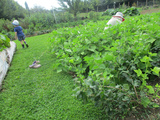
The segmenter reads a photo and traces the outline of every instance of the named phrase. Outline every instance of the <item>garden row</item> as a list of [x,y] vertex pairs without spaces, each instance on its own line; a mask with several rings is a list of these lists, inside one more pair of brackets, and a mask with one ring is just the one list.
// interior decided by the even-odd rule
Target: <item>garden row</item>
[[[138,8],[132,7],[125,10],[121,8],[119,9],[110,9],[102,13],[92,11],[88,13],[85,13],[74,18],[73,15],[67,12],[62,13],[58,13],[54,16],[52,12],[44,12],[44,11],[32,13],[30,16],[26,16],[25,18],[21,19],[19,19],[20,25],[23,27],[25,35],[28,36],[39,35],[51,32],[51,31],[59,28],[68,27],[74,27],[78,25],[83,25],[89,22],[90,21],[104,20],[108,19],[111,15],[113,15],[118,11],[124,12],[125,16],[130,15],[130,16],[133,15],[139,14]],[[14,26],[11,24],[12,22],[15,18],[14,18],[10,21],[11,20],[0,19],[0,33],[7,35],[11,40],[14,40],[14,31],[13,33]]]
[[156,99],[160,98],[158,93],[160,90],[160,85],[156,82],[159,78],[160,64],[160,18],[159,20],[160,13],[155,13],[148,15],[142,15],[134,17],[128,17],[123,24],[112,27],[104,31],[104,27],[107,21],[91,22],[84,26],[77,26],[74,28],[65,28],[56,30],[52,32],[53,37],[50,39],[51,43],[52,54],[56,54],[57,58],[56,64],[54,67],[58,72],[65,71],[74,74],[75,78],[74,79],[76,84],[75,95],[76,97],[84,100],[85,101],[93,101],[97,105],[103,107],[106,112],[111,115],[119,114],[124,115],[133,110],[139,106],[146,107],[159,107]]

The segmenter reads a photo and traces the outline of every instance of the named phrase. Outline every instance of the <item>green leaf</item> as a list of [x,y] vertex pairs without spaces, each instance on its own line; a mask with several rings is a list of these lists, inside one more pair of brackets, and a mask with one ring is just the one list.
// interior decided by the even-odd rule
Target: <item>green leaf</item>
[[143,80],[145,80],[149,79],[148,76],[148,74],[142,74]]
[[84,81],[86,85],[91,86],[92,86],[92,81],[91,77],[87,77],[89,78],[85,79],[85,81]]
[[147,42],[152,43],[157,39],[152,38],[152,39],[147,40]]
[[107,53],[104,57],[105,60],[112,61],[114,60],[114,58],[113,54],[111,54]]
[[159,76],[160,68],[158,67],[154,67],[154,69],[150,69],[153,71],[153,74]]
[[160,85],[157,83],[155,86],[155,87],[160,88]]
[[126,79],[126,80],[132,84],[133,83],[133,79],[130,78],[126,73],[122,73],[122,74]]
[[141,59],[140,58],[141,62],[145,62],[146,63],[150,61],[152,61],[152,59],[150,58],[151,57],[145,56]]
[[153,53],[149,52],[149,55],[152,56],[157,56],[157,53]]
[[123,89],[128,90],[129,90],[129,85],[127,84],[123,84]]
[[92,91],[91,89],[87,89],[86,94],[87,92],[87,96],[91,96],[93,92]]
[[72,50],[71,49],[67,49],[64,51],[70,52],[71,54]]
[[137,87],[140,86],[140,80],[137,80],[133,81],[133,86]]
[[87,49],[93,52],[95,52],[96,48],[96,46],[92,45],[94,46],[91,46],[91,48]]
[[139,68],[138,70],[134,70],[137,74],[138,77],[142,75],[142,72]]
[[105,64],[100,64],[99,67],[101,69],[105,69],[106,68]]
[[159,108],[160,106],[158,104],[154,103],[153,106],[155,108]]
[[141,104],[146,108],[151,102],[148,97],[141,97]]
[[69,63],[74,63],[74,60],[72,58],[70,61],[69,59]]
[[155,92],[152,86],[145,86],[150,90],[148,91],[150,94],[154,94]]
[[59,73],[63,71],[61,70],[63,69],[59,68],[57,69],[57,73]]

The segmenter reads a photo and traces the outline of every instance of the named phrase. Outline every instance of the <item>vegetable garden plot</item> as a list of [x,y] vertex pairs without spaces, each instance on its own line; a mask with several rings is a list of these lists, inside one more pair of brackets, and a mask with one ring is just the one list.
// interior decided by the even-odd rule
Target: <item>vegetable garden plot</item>
[[107,112],[112,114],[112,115],[120,113],[121,114],[126,114],[133,109],[138,105],[145,107],[159,107],[159,104],[154,101],[160,98],[159,93],[160,87],[158,83],[154,86],[147,84],[158,79],[159,78],[160,64],[160,13],[145,15],[141,15],[136,17],[132,17],[126,18],[125,22],[120,25],[114,26],[104,31],[104,27],[107,22],[103,21],[95,23],[91,22],[88,25],[71,28],[60,29],[51,33],[55,37],[51,38],[53,54],[57,54],[57,59],[55,69],[57,69],[57,72],[65,71],[67,72],[72,71],[76,76],[75,81],[76,83],[75,96],[84,100],[85,101],[90,100],[94,101],[96,105],[102,106]]

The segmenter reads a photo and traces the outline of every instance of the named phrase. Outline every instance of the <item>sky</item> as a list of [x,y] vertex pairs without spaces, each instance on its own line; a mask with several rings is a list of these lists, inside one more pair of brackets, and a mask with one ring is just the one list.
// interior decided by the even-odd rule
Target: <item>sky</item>
[[60,7],[57,0],[13,0],[19,3],[17,4],[19,4],[23,7],[25,8],[25,1],[26,1],[30,9],[34,7],[35,6],[40,6],[44,8],[49,10],[53,8],[52,7],[58,8],[59,7]]

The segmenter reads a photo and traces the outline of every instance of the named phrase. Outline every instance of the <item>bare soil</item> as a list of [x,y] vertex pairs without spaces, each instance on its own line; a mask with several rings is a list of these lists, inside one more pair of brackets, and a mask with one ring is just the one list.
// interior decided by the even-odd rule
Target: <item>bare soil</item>
[[151,9],[143,10],[142,9],[141,14],[148,14],[153,13],[160,12],[160,8],[155,8]]

